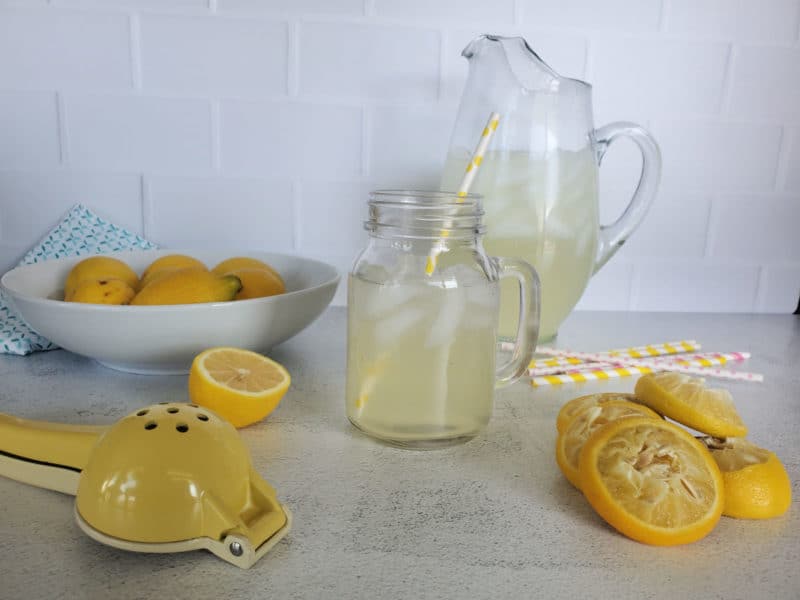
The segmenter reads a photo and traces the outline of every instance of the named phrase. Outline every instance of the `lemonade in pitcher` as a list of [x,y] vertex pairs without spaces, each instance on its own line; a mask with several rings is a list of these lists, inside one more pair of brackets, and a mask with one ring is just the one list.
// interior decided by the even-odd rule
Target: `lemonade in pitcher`
[[[542,285],[540,341],[554,337],[560,324],[579,300],[594,269],[598,240],[598,183],[597,166],[592,149],[588,147],[579,151],[558,150],[546,157],[519,151],[489,152],[484,158],[472,189],[484,196],[485,224],[484,244],[488,253],[497,256],[518,257],[535,266]],[[507,281],[501,284],[510,288],[503,290],[500,312],[499,336],[508,337],[515,335],[519,311],[517,297],[513,292],[513,282]],[[469,156],[452,153],[448,156],[442,178],[442,189],[457,189]]]

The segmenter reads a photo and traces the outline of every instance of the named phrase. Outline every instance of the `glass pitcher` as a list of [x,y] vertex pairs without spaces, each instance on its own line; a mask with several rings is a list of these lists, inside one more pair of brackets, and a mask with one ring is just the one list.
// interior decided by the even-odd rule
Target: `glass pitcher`
[[[346,390],[346,410],[349,420],[363,432],[394,445],[418,448],[433,448],[465,441],[476,435],[490,422],[495,388],[512,383],[525,373],[536,344],[539,315],[539,285],[534,268],[520,259],[487,257],[481,242],[483,231],[480,197],[433,192],[385,191],[373,192],[369,203],[370,219],[364,224],[369,233],[368,244],[356,259],[348,279],[348,320]],[[508,362],[496,368],[496,342],[501,278],[510,278],[516,284],[515,295],[522,298],[514,353]],[[433,270],[425,270],[431,259]]]
[[[591,276],[611,258],[642,220],[655,195],[661,172],[660,150],[652,136],[640,126],[626,122],[618,122],[594,129],[590,84],[557,75],[522,39],[483,35],[472,41],[461,54],[469,60],[469,74],[459,107],[441,183],[441,190],[457,190],[476,141],[491,111],[501,114],[500,122],[471,189],[484,197],[486,233],[484,243],[490,255],[523,258],[537,269],[542,285],[540,341],[554,338],[561,323],[578,302]],[[642,170],[637,189],[623,214],[612,224],[600,227],[598,203],[598,167],[610,143],[621,137],[631,138],[642,152]],[[500,311],[499,336],[510,336],[516,329],[518,299],[505,288]]]

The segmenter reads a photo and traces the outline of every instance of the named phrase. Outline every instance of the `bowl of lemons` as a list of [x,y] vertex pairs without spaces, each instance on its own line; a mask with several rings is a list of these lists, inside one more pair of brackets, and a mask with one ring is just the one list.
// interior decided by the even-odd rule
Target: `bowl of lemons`
[[296,335],[314,321],[330,304],[340,279],[335,267],[304,257],[274,253],[209,250],[132,250],[100,255],[55,259],[15,268],[0,278],[0,285],[20,315],[33,330],[65,349],[94,359],[107,367],[124,371],[149,374],[186,374],[195,355],[210,347],[229,346],[264,352]]

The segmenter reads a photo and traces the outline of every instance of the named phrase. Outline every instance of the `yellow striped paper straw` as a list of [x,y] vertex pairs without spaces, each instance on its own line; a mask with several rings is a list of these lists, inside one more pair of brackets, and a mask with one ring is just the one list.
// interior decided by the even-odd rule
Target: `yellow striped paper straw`
[[546,375],[531,378],[531,385],[534,387],[551,386],[590,381],[603,380],[614,378],[628,377],[653,372],[649,367],[642,367],[630,366],[617,368],[570,373],[558,375]]
[[[729,379],[759,382],[763,381],[763,374],[738,371],[731,371],[705,366],[682,366],[662,361],[644,360],[629,358],[615,357],[614,361],[626,367],[634,366],[652,368],[652,370],[671,371],[688,374]],[[568,356],[580,358],[593,362],[602,362],[608,360],[608,355],[553,349],[549,351],[555,355]]]
[[[467,196],[494,133],[499,123],[500,116],[497,112],[492,112],[482,133],[475,150],[466,168],[464,176],[457,192],[457,196],[461,202]],[[439,254],[444,250],[444,245],[441,241],[432,248],[427,261],[425,271],[429,277],[434,272]],[[440,238],[447,238],[450,232],[446,230],[440,230]]]
[[611,356],[626,356],[632,358],[644,358],[654,356],[659,356],[684,353],[689,352],[695,352],[701,348],[701,345],[694,340],[682,340],[680,341],[670,342],[606,351],[598,354],[607,354]]

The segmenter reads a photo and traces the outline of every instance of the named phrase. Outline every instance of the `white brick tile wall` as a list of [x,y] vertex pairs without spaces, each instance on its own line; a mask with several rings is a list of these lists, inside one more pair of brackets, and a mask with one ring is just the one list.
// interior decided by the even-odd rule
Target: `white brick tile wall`
[[768,47],[740,47],[734,64],[730,103],[733,114],[749,118],[779,118],[796,123],[800,122],[798,115],[798,105],[800,105],[800,47],[796,48]]
[[[579,305],[580,309],[793,311],[800,293],[800,249],[794,229],[800,217],[800,0],[497,0],[177,0],[0,0],[0,271],[9,267],[75,203],[81,202],[114,221],[170,247],[208,245],[293,251],[328,261],[346,273],[363,242],[368,191],[381,187],[435,187],[468,68],[460,52],[477,34],[520,35],[558,72],[593,83],[595,123],[630,120],[652,129],[665,159],[661,190],[643,224],[617,256],[592,279]],[[612,222],[625,207],[637,183],[640,156],[633,143],[620,141],[606,153],[600,179],[601,222]],[[346,301],[344,282],[334,302]]]
[[0,162],[1,168],[24,168],[55,167],[60,161],[60,149],[58,133],[58,120],[56,96],[52,93],[26,92],[0,92]]
[[120,14],[87,13],[57,10],[0,9],[0,86],[27,89],[97,89],[101,90],[130,88],[132,83],[128,16]]
[[652,128],[661,148],[663,160],[665,181],[688,190],[719,191],[762,191],[774,189],[782,131],[779,126],[767,124],[739,123],[720,120],[685,119],[681,121],[671,120],[655,121]]
[[101,168],[117,171],[191,172],[207,170],[211,167],[211,133],[209,104],[206,100],[169,99],[133,96],[85,95],[68,95],[65,99],[65,117],[68,136],[68,157],[71,164],[84,167]]
[[265,176],[291,175],[311,179],[346,179],[361,174],[362,109],[346,106],[293,103],[289,104],[269,102],[226,101],[221,103],[220,130],[221,166],[225,172]]
[[384,186],[402,187],[412,180],[417,187],[438,189],[441,171],[447,151],[450,133],[453,127],[454,115],[451,110],[444,110],[388,107],[374,109],[371,116],[370,175]]
[[303,23],[300,28],[299,41],[299,85],[301,93],[398,101],[435,101],[437,97],[439,76],[440,34],[430,29],[339,23]]
[[598,110],[606,114],[624,115],[642,111],[652,114],[671,114],[683,112],[708,114],[720,110],[729,45],[716,42],[702,43],[679,40],[655,40],[635,38],[604,36],[593,47],[593,71],[594,99]]
[[87,8],[118,9],[132,9],[155,10],[162,12],[207,12],[209,9],[209,0],[49,0],[52,4],[64,6]]
[[225,96],[279,94],[285,94],[287,90],[287,66],[288,34],[286,23],[253,19],[144,15],[141,20],[140,42],[141,46],[142,83],[145,90],[209,94]]
[[521,0],[523,22],[539,26],[548,25],[573,28],[577,27],[591,29],[621,29],[633,31],[653,31],[659,28],[661,13],[661,0],[607,0],[603,2],[592,0]]
[[[739,259],[747,261],[781,262],[800,255],[800,195],[792,197],[774,197],[755,195],[735,197],[721,197],[715,204],[714,226],[711,232],[710,256],[721,260]],[[769,232],[765,235],[757,235],[756,232]]]
[[633,265],[618,258],[608,263],[592,277],[583,296],[576,307],[577,309],[608,310],[629,310],[633,272]]
[[461,21],[465,21],[477,23],[486,22],[511,25],[514,19],[514,0],[494,0],[490,2],[465,2],[461,0],[438,0],[434,1],[426,0],[374,0],[375,6],[375,14],[382,17],[391,17],[407,19],[419,22],[433,19],[451,24]]
[[642,224],[633,234],[619,252],[619,257],[634,262],[637,258],[680,259],[692,258],[703,259],[707,241],[707,231],[711,207],[710,197],[701,194],[662,190]]
[[638,310],[663,311],[731,312],[750,312],[754,310],[759,276],[759,267],[728,262],[704,264],[692,261],[679,261],[643,263],[637,266],[634,308]]
[[16,244],[0,242],[0,272],[3,273],[15,267],[27,252],[29,248],[29,244]]
[[322,256],[327,253],[353,258],[365,245],[367,235],[362,223],[368,218],[367,203],[373,185],[367,182],[333,182],[313,181],[303,183],[298,192],[299,203],[298,214],[301,223],[297,247],[302,253]]
[[791,192],[800,192],[800,127],[786,130],[786,135],[790,136],[787,167],[785,186],[786,191]]
[[261,14],[265,13],[274,14],[284,13],[301,15],[306,14],[355,15],[361,15],[364,11],[364,0],[234,0],[217,0],[217,7],[220,12],[237,12],[249,14]]
[[761,312],[792,313],[798,306],[798,297],[800,297],[800,265],[776,265],[764,268],[763,289],[760,294],[759,303],[756,308]]
[[285,252],[293,250],[294,201],[291,185],[288,181],[253,180],[211,177],[170,177],[157,176],[146,178],[145,183],[150,220],[147,224],[148,236],[154,241],[168,247],[191,249],[196,247],[229,248]]
[[667,29],[671,32],[708,37],[716,37],[753,42],[776,43],[788,43],[794,41],[797,33],[797,25],[800,18],[800,3],[795,0],[671,0],[668,11]]
[[29,245],[55,226],[74,204],[81,203],[90,207],[100,216],[136,233],[142,234],[141,178],[137,175],[119,175],[72,171],[43,172],[39,171],[0,171],[0,239],[9,242]]

